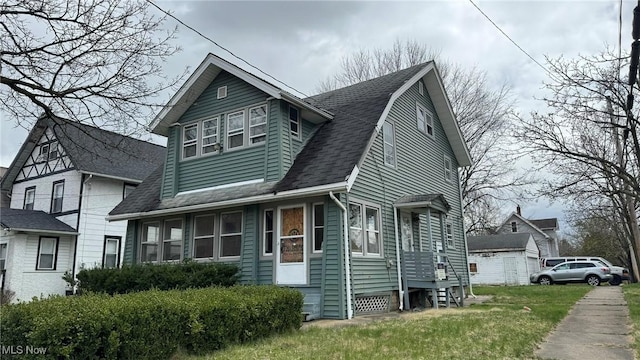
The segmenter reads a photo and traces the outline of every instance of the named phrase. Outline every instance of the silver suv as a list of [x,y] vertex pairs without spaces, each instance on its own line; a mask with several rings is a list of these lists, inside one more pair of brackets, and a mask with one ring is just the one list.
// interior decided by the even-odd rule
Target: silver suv
[[598,261],[602,263],[606,266],[610,268],[612,278],[609,282],[610,285],[619,285],[625,280],[630,280],[629,271],[628,269],[619,266],[615,266],[610,262],[602,257],[584,256],[568,256],[564,257],[555,257],[545,258],[541,260],[541,268],[543,269],[552,267],[556,265],[564,262],[579,261]]
[[559,264],[550,269],[547,269],[531,274],[530,279],[531,283],[538,283],[542,285],[549,285],[554,283],[585,282],[593,286],[598,286],[603,282],[607,282],[612,279],[610,268],[598,261],[572,261]]

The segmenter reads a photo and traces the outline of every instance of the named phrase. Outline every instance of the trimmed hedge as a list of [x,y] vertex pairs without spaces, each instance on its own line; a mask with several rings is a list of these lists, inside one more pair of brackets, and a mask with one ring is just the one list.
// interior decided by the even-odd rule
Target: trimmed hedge
[[214,286],[222,286],[226,287],[235,285],[239,282],[240,275],[238,266],[234,264],[216,263],[201,263],[193,261],[186,261],[178,264],[148,264],[126,265],[121,268],[104,269],[98,268],[81,270],[77,275],[79,283],[78,287],[81,292],[104,292],[108,294],[121,294],[148,290],[153,289],[164,290],[198,288]]
[[93,294],[77,297],[58,297],[26,303],[4,306],[0,320],[1,346],[5,348],[23,346],[43,347],[47,349],[46,358],[53,359],[64,358],[83,359],[88,358],[115,359],[168,359],[179,350],[197,354],[221,349],[231,344],[242,343],[299,328],[302,323],[303,294],[297,290],[272,286],[237,286],[229,288],[208,288],[204,289],[161,291],[156,290],[120,295]]

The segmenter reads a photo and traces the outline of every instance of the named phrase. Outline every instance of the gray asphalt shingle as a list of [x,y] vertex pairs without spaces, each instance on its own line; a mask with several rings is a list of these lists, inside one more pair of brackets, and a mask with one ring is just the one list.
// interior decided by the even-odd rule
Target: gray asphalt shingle
[[27,210],[7,208],[0,208],[0,223],[3,229],[15,229],[36,231],[40,231],[44,232],[51,231],[59,232],[76,233],[75,229],[64,223],[53,216],[42,211]]
[[508,233],[504,234],[479,236],[467,236],[467,243],[469,252],[478,252],[492,250],[502,251],[509,250],[522,250],[526,249],[527,244],[531,235],[528,233]]

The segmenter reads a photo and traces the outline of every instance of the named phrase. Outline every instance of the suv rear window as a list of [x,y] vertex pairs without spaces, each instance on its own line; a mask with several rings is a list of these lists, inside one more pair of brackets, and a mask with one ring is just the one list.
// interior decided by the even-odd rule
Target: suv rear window
[[565,259],[549,259],[545,261],[545,266],[548,267],[552,267],[561,263],[565,262]]

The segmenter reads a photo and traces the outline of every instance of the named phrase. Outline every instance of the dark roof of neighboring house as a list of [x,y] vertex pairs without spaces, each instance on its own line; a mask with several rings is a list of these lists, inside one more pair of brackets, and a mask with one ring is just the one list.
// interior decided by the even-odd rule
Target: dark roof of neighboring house
[[79,171],[139,182],[145,178],[160,164],[164,161],[166,151],[165,147],[69,120],[58,118],[40,118],[31,131],[2,181],[2,189],[9,189],[21,169],[47,128],[51,128],[64,151],[70,158],[74,168]]
[[556,229],[559,227],[558,224],[558,219],[556,218],[548,218],[546,219],[529,219],[530,222],[537,227],[542,230],[549,229]]
[[42,211],[27,210],[7,208],[2,208],[0,211],[0,224],[3,229],[24,231],[41,232],[66,233],[73,235],[77,233],[75,229],[59,220],[54,216]]
[[479,236],[467,236],[467,243],[469,252],[499,251],[518,250],[522,250],[526,249],[527,244],[531,237],[531,234],[527,233],[506,233],[508,234],[503,234]]
[[430,63],[425,63],[377,78],[307,98],[306,101],[334,113],[333,119],[322,124],[295,159],[293,165],[278,183],[266,183],[261,186],[245,186],[234,192],[227,190],[215,190],[199,193],[191,197],[181,197],[177,200],[169,199],[160,200],[162,177],[162,171],[155,172],[128,197],[109,213],[113,215],[143,212],[224,200],[264,194],[344,182],[349,176],[361,158],[381,116],[393,93]]

